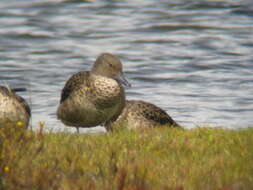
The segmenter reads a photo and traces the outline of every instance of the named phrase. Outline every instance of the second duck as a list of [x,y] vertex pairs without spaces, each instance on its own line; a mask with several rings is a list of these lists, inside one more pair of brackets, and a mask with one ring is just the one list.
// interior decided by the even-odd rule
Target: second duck
[[107,122],[104,127],[108,130],[112,130],[116,128],[141,129],[157,127],[176,127],[183,128],[173,120],[164,110],[157,106],[151,103],[140,100],[127,100],[126,103],[125,107],[122,112],[116,120]]

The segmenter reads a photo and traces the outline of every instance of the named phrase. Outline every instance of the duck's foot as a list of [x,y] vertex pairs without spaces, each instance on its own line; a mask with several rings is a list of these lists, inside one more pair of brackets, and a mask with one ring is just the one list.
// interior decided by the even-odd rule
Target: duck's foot
[[79,134],[79,127],[76,127],[77,131],[77,134]]

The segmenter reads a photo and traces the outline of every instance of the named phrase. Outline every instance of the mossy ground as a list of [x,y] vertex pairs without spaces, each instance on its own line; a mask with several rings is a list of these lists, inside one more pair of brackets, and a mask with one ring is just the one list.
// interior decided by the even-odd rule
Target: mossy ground
[[151,190],[155,189],[176,190],[253,190],[253,128],[234,130],[199,128],[188,130],[165,128],[150,129],[138,131],[121,130],[103,134],[79,134],[57,133],[44,133],[42,128],[36,132],[25,130],[20,127],[6,127],[0,129],[0,189],[13,190],[25,189],[38,190],[79,190],[83,189],[98,190]]

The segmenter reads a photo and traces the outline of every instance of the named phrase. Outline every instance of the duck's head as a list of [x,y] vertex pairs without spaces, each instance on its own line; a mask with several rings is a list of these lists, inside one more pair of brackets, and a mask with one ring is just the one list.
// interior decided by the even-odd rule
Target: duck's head
[[92,73],[94,74],[101,75],[107,77],[112,78],[116,80],[126,86],[131,86],[129,82],[126,79],[123,74],[123,69],[122,64],[119,58],[109,53],[103,53],[97,58],[91,70]]
[[17,92],[23,92],[28,90],[25,88],[11,88],[0,85],[0,93],[5,94],[15,93],[14,94]]
[[5,95],[6,95],[10,93],[10,91],[7,87],[3,86],[0,85],[0,94]]

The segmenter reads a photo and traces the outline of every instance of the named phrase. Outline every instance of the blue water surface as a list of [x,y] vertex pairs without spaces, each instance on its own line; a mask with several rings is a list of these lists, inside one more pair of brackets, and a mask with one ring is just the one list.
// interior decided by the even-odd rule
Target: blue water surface
[[[216,127],[220,127],[236,129],[253,125],[253,1],[225,0],[214,1],[210,0],[194,1],[188,0],[170,1],[154,0],[126,0],[122,1],[110,0],[71,1],[55,0],[9,0],[0,2],[0,83],[12,87],[26,87],[29,91],[20,93],[30,104],[32,108],[32,124],[34,128],[38,127],[38,122],[44,121],[48,129],[57,131],[69,129],[56,119],[56,110],[59,103],[60,94],[66,80],[73,74],[81,70],[89,70],[97,56],[103,52],[110,52],[119,56],[124,64],[124,70],[127,77],[132,84],[132,88],[126,88],[127,99],[139,99],[151,102],[161,107],[179,123],[187,128],[210,125]],[[103,130],[100,126],[91,130]]]

